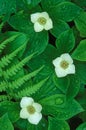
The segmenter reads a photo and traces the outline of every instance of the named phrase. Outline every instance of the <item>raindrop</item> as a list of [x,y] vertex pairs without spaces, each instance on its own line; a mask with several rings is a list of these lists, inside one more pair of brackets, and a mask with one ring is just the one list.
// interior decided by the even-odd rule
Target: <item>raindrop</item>
[[65,116],[67,119],[69,115],[65,115]]
[[66,8],[65,4],[64,7],[63,5],[61,9],[64,10]]
[[56,98],[55,102],[57,106],[57,103],[59,105],[64,103],[63,99],[59,98]]

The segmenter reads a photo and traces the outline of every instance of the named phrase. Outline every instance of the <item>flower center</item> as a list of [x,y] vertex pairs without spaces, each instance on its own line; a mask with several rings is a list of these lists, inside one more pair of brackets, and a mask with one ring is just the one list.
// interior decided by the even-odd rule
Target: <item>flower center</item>
[[39,24],[44,25],[45,25],[47,20],[43,17],[42,17],[38,18],[38,20]]
[[27,107],[27,111],[31,114],[34,114],[35,112],[35,108],[31,105]]
[[64,61],[61,62],[60,65],[63,69],[67,69],[69,65],[69,63],[68,62],[64,60]]

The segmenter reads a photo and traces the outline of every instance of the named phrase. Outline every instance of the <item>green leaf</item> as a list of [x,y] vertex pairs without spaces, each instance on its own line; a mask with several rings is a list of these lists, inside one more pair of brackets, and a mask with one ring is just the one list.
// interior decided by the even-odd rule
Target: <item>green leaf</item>
[[69,119],[74,116],[81,112],[83,112],[83,109],[79,103],[75,100],[71,100],[61,104],[65,104],[63,106],[60,104],[59,106],[57,101],[55,105],[55,100],[53,104],[52,101],[49,100],[50,103],[51,101],[51,105],[49,102],[48,104],[48,100],[46,100],[42,102],[40,100],[40,104],[42,104],[43,108],[43,113],[46,115],[51,115],[55,117],[57,117],[58,121],[60,119],[61,120],[65,120]]
[[46,10],[53,7],[53,6],[57,6],[59,3],[67,1],[71,1],[69,0],[49,0],[45,1],[47,0],[42,0],[41,4],[42,2],[42,7]]
[[54,19],[53,24],[53,29],[50,30],[51,33],[56,37],[57,37],[63,32],[67,30],[69,30],[69,28],[68,24],[64,21],[60,20],[56,21]]
[[0,116],[1,116],[6,113],[8,113],[9,118],[12,122],[16,122],[19,118],[19,116],[20,108],[18,103],[14,103],[9,101],[4,101],[0,103]]
[[24,0],[25,2],[28,6],[30,8],[34,7],[42,1],[40,0]]
[[52,106],[63,107],[65,105],[66,99],[64,95],[62,94],[57,94],[50,96],[39,101],[41,104],[45,106],[46,105]]
[[8,19],[10,15],[11,14],[15,12],[16,10],[16,1],[15,0],[9,1],[11,0],[0,0],[0,15],[4,15],[5,13],[6,17],[5,15],[5,19]]
[[86,5],[86,1],[84,0],[73,0],[74,3],[85,9]]
[[34,24],[30,22],[31,20],[30,21],[30,16],[28,15],[26,15],[21,12],[17,14],[12,16],[9,21],[9,24],[13,27],[21,32],[23,32],[27,34],[27,38],[28,37],[30,38],[29,42],[27,46],[27,48],[25,52],[26,52],[25,55],[26,55],[30,54],[34,52],[38,52],[38,54],[39,54],[44,51],[48,43],[48,35],[47,31],[38,32],[38,33],[34,31]]
[[86,122],[85,122],[81,124],[80,125],[77,129],[76,127],[76,130],[86,130]]
[[77,60],[82,61],[86,61],[86,40],[82,40],[79,44],[77,48],[76,48],[72,54],[72,57]]
[[80,89],[80,82],[79,78],[75,75],[72,76],[72,75],[68,78],[70,78],[70,83],[67,90],[66,95],[67,100],[73,99],[78,93]]
[[58,88],[64,93],[66,93],[70,83],[70,79],[66,76],[65,78],[58,78],[55,74],[53,77],[53,80],[57,88]]
[[[5,35],[3,36],[8,37],[12,37],[14,35],[20,35],[9,44],[7,44],[7,47],[5,51],[7,53],[11,53],[12,52],[21,46],[22,46],[25,46],[25,47],[23,47],[23,48],[21,52],[19,52],[18,56],[20,56],[24,53],[27,42],[28,42],[29,38],[23,33],[15,32],[10,32],[12,31],[5,33]],[[7,50],[7,48],[8,48],[8,49]]]
[[56,45],[58,53],[61,54],[70,52],[74,47],[75,43],[75,40],[74,35],[72,30],[69,30],[64,32],[60,35],[59,36],[56,41]]
[[[79,8],[80,7],[74,4],[72,2],[64,2],[58,5],[56,9],[55,8],[52,14],[54,13],[57,14],[57,16],[60,19],[64,20],[64,21],[72,21],[73,19],[76,18],[80,13],[81,12],[81,8]],[[56,10],[57,9],[57,10]]]
[[21,32],[27,33],[29,37],[29,35],[32,35],[33,31],[34,33],[33,24],[29,21],[31,21],[30,18],[30,14],[25,14],[21,11],[16,14],[11,16],[8,22],[13,28]]
[[61,119],[61,121],[56,119],[57,118],[53,118],[49,117],[49,125],[48,130],[70,130],[68,123],[66,121],[62,121]]
[[86,37],[86,12],[82,12],[74,21],[75,21],[75,24],[78,30],[79,30],[82,37]]
[[3,115],[0,119],[0,130],[14,130],[13,126],[10,120],[9,119],[7,114]]
[[38,52],[36,53],[39,54],[43,52],[47,46],[48,44],[48,38],[49,40],[47,31],[43,31],[39,33],[34,32],[32,35],[31,35],[28,46],[27,47],[25,53],[27,55],[34,52]]
[[48,7],[45,6],[46,11],[49,12],[50,15],[52,19],[56,20],[57,22],[59,18],[60,19],[61,19],[68,22],[73,20],[74,19],[81,13],[82,9],[78,6],[71,2],[61,2],[61,3],[53,5],[52,7],[52,5]]
[[84,62],[79,62],[77,61],[73,64],[75,64],[76,70],[76,76],[77,74],[80,80],[83,84],[86,84],[86,63]]
[[16,123],[16,127],[20,129],[18,130],[27,130],[27,125],[28,121],[24,119],[20,118]]
[[41,75],[51,76],[53,74],[51,73],[55,73],[52,71],[54,71],[52,62],[56,57],[58,53],[55,47],[49,44],[48,45],[44,52],[40,55],[31,60],[31,62],[29,62],[28,66],[33,70],[38,69],[36,68],[40,67],[44,65],[44,69],[41,71]]

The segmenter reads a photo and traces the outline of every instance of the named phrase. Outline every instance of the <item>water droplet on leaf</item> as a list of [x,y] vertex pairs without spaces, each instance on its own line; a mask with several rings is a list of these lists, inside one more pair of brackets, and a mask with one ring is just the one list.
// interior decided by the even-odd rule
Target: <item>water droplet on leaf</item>
[[56,98],[55,102],[57,106],[58,105],[63,104],[64,103],[63,99],[59,98]]

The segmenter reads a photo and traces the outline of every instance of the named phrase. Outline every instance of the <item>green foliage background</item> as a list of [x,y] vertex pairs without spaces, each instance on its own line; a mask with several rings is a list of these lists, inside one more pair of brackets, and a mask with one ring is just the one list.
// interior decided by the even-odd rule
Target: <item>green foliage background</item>
[[[59,130],[86,130],[86,86],[85,88],[86,82],[86,0],[0,0],[0,130],[54,130],[52,129]],[[27,120],[20,119],[19,113],[21,109],[20,106],[20,99],[25,96],[31,96],[34,100],[42,105],[43,110],[42,111],[43,117],[38,125],[34,125],[30,124]],[[56,76],[52,62],[55,58],[59,56],[64,53],[69,53],[74,60],[74,64],[76,68],[76,73],[73,75],[69,75],[63,78],[59,78]],[[35,32],[34,29],[33,24],[30,19],[30,15],[37,12],[46,12],[48,13],[53,22],[53,28],[49,31]],[[75,127],[73,122],[77,125]]]

